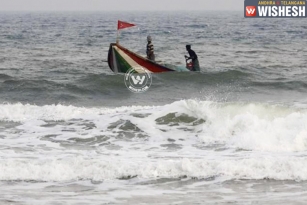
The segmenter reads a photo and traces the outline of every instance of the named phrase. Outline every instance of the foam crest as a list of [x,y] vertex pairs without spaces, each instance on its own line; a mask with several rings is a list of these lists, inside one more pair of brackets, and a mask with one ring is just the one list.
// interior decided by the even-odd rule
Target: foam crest
[[79,157],[75,158],[50,160],[26,160],[28,159],[19,160],[15,159],[1,160],[0,167],[1,171],[0,176],[0,180],[21,180],[52,181],[91,180],[98,181],[120,179],[127,179],[135,177],[142,179],[167,178],[195,177],[198,178],[223,177],[228,180],[233,179],[264,179],[287,180],[307,180],[307,164],[307,160],[303,158],[286,157],[282,158],[264,157],[244,159],[222,159],[216,160],[196,159],[164,160],[162,159],[154,161],[146,160],[125,160],[111,159],[105,160],[89,159]]
[[95,116],[105,114],[109,114],[121,112],[125,112],[132,111],[140,109],[147,109],[151,106],[136,106],[113,108],[94,108],[76,107],[71,105],[67,106],[59,104],[57,105],[50,105],[38,106],[34,105],[17,103],[18,104],[4,104],[0,105],[0,120],[5,121],[24,122],[30,120],[52,120],[56,121],[63,120],[68,120],[76,118],[90,118],[94,115]]
[[286,151],[290,152],[295,151],[307,151],[307,114],[306,110],[279,106],[258,104],[245,104],[240,105],[236,104],[221,104],[212,106],[208,110],[208,105],[203,108],[199,108],[207,122],[203,126],[199,136],[202,141],[209,143],[224,143],[235,148],[251,150],[274,151]]
[[[63,127],[63,130],[72,129],[79,131],[84,134],[83,137],[90,137],[94,133],[101,135],[109,135],[110,132],[114,134],[130,132],[134,136],[140,133],[154,140],[159,141],[171,138],[183,139],[206,144],[221,144],[228,148],[248,150],[283,152],[301,152],[307,150],[307,110],[303,108],[298,108],[286,106],[265,104],[243,103],[220,103],[207,101],[185,100],[162,106],[136,106],[112,108],[90,108],[59,105],[47,105],[43,106],[16,104],[4,104],[0,105],[0,121],[10,121],[24,123],[19,128],[31,133],[31,129],[36,129],[35,133],[41,129],[39,123],[38,126],[36,120],[50,121],[68,121],[74,119],[81,121],[90,121],[93,125],[90,132],[86,132],[81,127],[74,123],[69,123]],[[45,128],[45,131],[51,134],[55,132],[54,128]]]

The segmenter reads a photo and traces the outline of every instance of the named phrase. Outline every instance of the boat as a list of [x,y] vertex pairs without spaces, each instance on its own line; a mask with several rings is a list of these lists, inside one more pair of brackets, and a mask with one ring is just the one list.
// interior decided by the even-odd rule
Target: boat
[[177,71],[191,71],[185,67],[170,65],[172,64],[166,64],[154,61],[153,61],[133,52],[119,44],[119,30],[131,27],[136,25],[122,21],[118,21],[118,31],[116,43],[111,43],[109,48],[108,57],[108,64],[111,70],[116,73],[126,73],[132,68],[139,73],[147,72],[154,73],[170,72]]
[[141,67],[152,73],[172,72],[175,71],[189,71],[189,70],[183,67],[170,65],[170,64],[161,64],[154,61],[152,61],[142,56],[137,54],[122,46],[117,43],[111,43],[110,46],[108,54],[108,64],[111,70],[116,73],[126,73],[130,68],[134,68],[137,72],[143,72],[143,70],[141,69],[136,69]]

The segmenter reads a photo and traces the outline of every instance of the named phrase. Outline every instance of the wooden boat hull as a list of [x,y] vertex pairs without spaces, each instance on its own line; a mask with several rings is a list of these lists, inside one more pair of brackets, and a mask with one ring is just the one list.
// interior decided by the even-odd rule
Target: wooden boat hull
[[111,43],[110,46],[108,54],[108,63],[111,70],[116,73],[126,73],[130,68],[134,68],[137,72],[142,72],[142,68],[141,70],[136,69],[141,67],[145,69],[150,72],[155,73],[165,72],[176,71],[172,69],[143,57],[127,49],[120,45],[115,43]]

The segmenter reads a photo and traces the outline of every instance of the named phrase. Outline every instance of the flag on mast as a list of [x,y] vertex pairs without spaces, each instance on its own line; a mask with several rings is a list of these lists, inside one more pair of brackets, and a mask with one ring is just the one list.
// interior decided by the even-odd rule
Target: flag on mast
[[131,27],[135,26],[135,24],[130,23],[118,20],[118,30]]

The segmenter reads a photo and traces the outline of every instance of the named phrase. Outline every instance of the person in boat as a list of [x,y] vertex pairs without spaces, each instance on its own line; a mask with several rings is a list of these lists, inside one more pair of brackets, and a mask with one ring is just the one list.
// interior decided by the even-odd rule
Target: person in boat
[[191,58],[192,62],[192,71],[200,71],[200,68],[197,54],[191,49],[191,45],[186,45],[186,50],[188,51],[189,55],[190,56],[185,55],[186,61],[190,60]]
[[155,61],[154,46],[153,48],[152,40],[151,36],[147,36],[147,40],[148,44],[147,42],[147,47],[146,51],[147,57],[149,60]]

